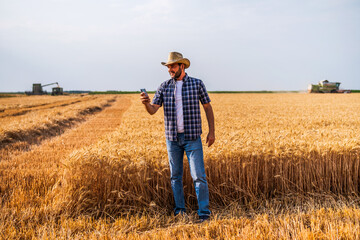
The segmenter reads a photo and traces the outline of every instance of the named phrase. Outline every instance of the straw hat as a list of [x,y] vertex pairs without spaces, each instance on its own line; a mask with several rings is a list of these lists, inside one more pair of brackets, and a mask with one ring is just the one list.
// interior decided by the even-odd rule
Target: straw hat
[[182,63],[186,66],[184,67],[187,68],[190,66],[190,62],[187,58],[183,58],[183,55],[181,53],[175,52],[170,52],[168,58],[167,62],[161,62],[161,64],[165,66],[176,63]]

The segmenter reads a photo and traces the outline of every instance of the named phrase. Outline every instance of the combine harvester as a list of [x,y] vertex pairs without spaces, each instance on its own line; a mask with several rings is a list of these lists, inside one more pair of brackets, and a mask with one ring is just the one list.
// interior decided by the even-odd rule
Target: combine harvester
[[321,80],[318,85],[313,84],[309,84],[308,89],[308,93],[350,93],[351,91],[352,90],[347,90],[339,89],[339,87],[341,83],[339,82],[330,82],[327,80]]
[[59,82],[55,82],[53,83],[42,85],[39,83],[34,83],[33,86],[33,91],[31,92],[24,92],[28,95],[47,95],[47,92],[45,91],[43,91],[43,87],[52,85],[56,84],[58,86],[52,88],[52,93],[50,94],[54,96],[59,95],[63,95],[63,88],[60,87],[58,83]]

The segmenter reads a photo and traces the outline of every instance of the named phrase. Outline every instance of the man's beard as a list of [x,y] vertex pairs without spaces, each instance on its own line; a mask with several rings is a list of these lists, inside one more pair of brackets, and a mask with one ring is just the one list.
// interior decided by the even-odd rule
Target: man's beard
[[174,78],[175,80],[179,78],[180,77],[182,73],[182,69],[180,67],[179,70],[175,73]]

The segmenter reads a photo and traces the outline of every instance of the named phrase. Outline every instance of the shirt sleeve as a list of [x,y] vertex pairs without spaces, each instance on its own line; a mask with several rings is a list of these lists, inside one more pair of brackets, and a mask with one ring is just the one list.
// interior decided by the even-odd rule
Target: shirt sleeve
[[163,100],[163,85],[162,83],[155,93],[154,97],[152,101],[152,104],[154,104],[162,106]]
[[211,102],[210,98],[209,97],[205,86],[203,82],[201,81],[200,80],[199,89],[199,95],[200,101],[203,105],[204,104]]

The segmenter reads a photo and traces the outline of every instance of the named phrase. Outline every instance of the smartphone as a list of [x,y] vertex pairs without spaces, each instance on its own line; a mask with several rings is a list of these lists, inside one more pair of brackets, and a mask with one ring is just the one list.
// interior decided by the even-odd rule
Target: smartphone
[[140,89],[140,91],[146,94],[147,97],[148,95],[146,89],[144,88],[145,89]]

